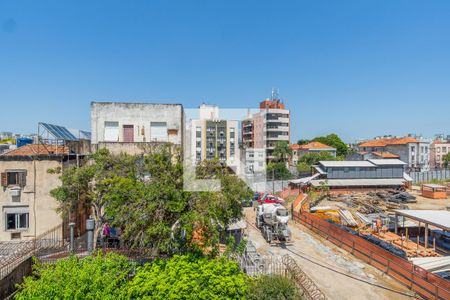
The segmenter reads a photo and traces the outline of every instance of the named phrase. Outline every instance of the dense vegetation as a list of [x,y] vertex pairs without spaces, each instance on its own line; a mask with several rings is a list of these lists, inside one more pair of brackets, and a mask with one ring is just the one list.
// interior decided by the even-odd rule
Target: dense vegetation
[[320,161],[342,160],[342,158],[340,157],[335,157],[331,154],[328,152],[323,152],[313,152],[304,154],[298,161],[297,165],[297,169],[299,173],[304,173],[311,172],[311,166],[315,165],[316,164]]
[[[89,162],[78,168],[65,169],[61,175],[62,185],[50,192],[60,202],[60,210],[70,218],[79,205],[86,205],[92,208],[96,224],[96,235],[98,235],[103,224],[108,221],[112,226],[123,228],[123,237],[134,247],[151,247],[155,255],[207,251],[214,256],[218,251],[220,231],[233,221],[242,216],[241,200],[252,198],[252,192],[246,186],[244,182],[216,162],[209,162],[204,166],[199,166],[199,171],[203,171],[203,176],[208,176],[220,180],[222,188],[220,192],[191,192],[183,190],[183,168],[179,154],[170,147],[166,146],[151,150],[143,156],[134,156],[123,153],[119,155],[112,155],[106,150],[100,150],[91,156]],[[57,172],[60,170],[49,170],[49,172]]]
[[221,258],[208,258],[196,255],[175,256],[167,260],[159,260],[140,266],[135,265],[122,256],[110,253],[106,255],[98,254],[82,259],[75,257],[58,261],[55,265],[35,265],[34,277],[27,277],[16,295],[16,299],[281,299],[301,299],[293,283],[284,277],[276,276],[264,276],[257,278],[251,278],[241,272],[236,262]]
[[298,144],[301,145],[306,144],[312,141],[315,141],[320,142],[331,147],[336,148],[337,156],[342,158],[346,156],[348,154],[349,150],[347,145],[343,142],[339,136],[333,133],[326,136],[322,136],[316,137],[311,140],[305,140],[303,139],[298,141]]
[[103,255],[99,254],[81,259],[72,256],[68,259],[60,260],[54,265],[48,264],[35,264],[33,274],[35,276],[26,277],[20,291],[14,298],[19,300],[28,299],[116,299],[120,296],[121,290],[128,282],[128,277],[132,270],[133,266],[126,257],[112,254]]
[[289,159],[292,155],[292,150],[287,142],[281,141],[277,143],[273,152],[273,156],[276,157],[274,161],[269,162],[266,169],[267,175],[266,175],[268,180],[286,180],[292,178],[292,174],[288,171],[287,164]]

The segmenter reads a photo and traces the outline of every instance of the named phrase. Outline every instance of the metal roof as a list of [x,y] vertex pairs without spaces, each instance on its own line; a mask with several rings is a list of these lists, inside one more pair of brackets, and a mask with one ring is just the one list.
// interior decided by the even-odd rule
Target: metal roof
[[395,213],[421,222],[426,223],[445,230],[450,232],[450,211],[440,210],[394,210]]
[[358,186],[396,186],[403,185],[405,181],[404,179],[327,179],[329,180],[323,179],[319,179],[317,180],[311,180],[311,184],[314,186],[319,186],[323,184],[334,187]]
[[446,189],[447,187],[443,185],[433,184],[424,184],[422,185],[426,187],[433,188]]
[[450,271],[450,256],[446,256],[442,257],[422,257],[410,258],[410,261],[415,265],[419,266],[424,269],[433,273],[443,272],[448,271]]
[[291,180],[290,183],[294,184],[298,184],[307,183],[321,175],[320,173],[317,173],[312,176],[306,177],[305,177],[297,179]]
[[45,123],[38,123],[47,130],[50,134],[54,136],[54,138],[61,140],[77,140],[77,138],[66,128],[62,126]]
[[406,163],[398,159],[369,159],[370,162],[376,165],[406,165]]
[[374,167],[376,166],[372,163],[368,161],[319,161],[320,164],[326,167]]

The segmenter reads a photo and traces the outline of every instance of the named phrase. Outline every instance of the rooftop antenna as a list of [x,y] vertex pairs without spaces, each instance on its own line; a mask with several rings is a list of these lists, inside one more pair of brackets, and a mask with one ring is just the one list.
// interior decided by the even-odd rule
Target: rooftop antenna
[[279,93],[278,88],[273,87],[272,89],[271,98],[272,101],[277,100],[279,100]]

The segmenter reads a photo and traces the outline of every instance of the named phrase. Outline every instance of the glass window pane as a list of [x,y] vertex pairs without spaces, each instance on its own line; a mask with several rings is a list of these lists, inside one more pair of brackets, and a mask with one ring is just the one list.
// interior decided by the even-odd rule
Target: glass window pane
[[15,214],[6,214],[6,230],[12,230],[16,229],[16,218]]
[[18,214],[18,228],[28,228],[28,213],[20,213],[22,214]]

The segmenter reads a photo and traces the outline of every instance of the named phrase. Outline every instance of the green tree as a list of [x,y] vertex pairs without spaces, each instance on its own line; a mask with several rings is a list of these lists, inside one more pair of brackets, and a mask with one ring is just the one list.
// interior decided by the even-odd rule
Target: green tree
[[446,168],[448,168],[450,164],[450,152],[448,153],[447,154],[443,156],[444,166]]
[[324,151],[320,151],[322,152],[313,152],[307,153],[301,157],[300,156],[299,163],[304,163],[309,166],[315,165],[316,164],[320,161],[325,161],[342,160],[342,159],[338,157],[334,157],[333,155],[328,152]]
[[266,173],[267,171],[267,179],[270,180],[284,180],[291,179],[292,175],[287,168],[285,162],[270,162],[267,166]]
[[333,133],[326,136],[317,137],[312,140],[313,141],[317,141],[332,147],[336,148],[337,156],[341,157],[345,157],[348,153],[348,146],[341,140],[339,136]]
[[99,233],[103,223],[109,220],[113,226],[123,228],[123,238],[134,247],[151,247],[156,255],[160,253],[184,253],[190,251],[206,251],[212,255],[218,252],[220,232],[229,224],[242,216],[242,200],[252,198],[252,193],[245,183],[220,164],[213,162],[199,166],[199,174],[220,180],[222,188],[220,192],[189,192],[183,190],[183,169],[179,152],[173,151],[171,147],[159,147],[140,157],[123,154],[113,155],[104,150],[95,153],[87,164],[78,168],[67,168],[61,176],[62,185],[50,193],[60,202],[60,210],[70,215],[80,203],[84,203],[92,209],[97,224],[96,237]]
[[304,145],[309,143],[310,141],[311,143],[311,140],[305,139],[302,139],[298,140],[297,144],[300,145]]
[[[89,162],[80,167],[72,167],[65,169],[60,178],[62,182],[61,186],[52,190],[50,193],[60,203],[59,210],[65,217],[72,218],[73,214],[77,212],[77,208],[81,205],[85,205],[91,209],[93,217],[95,221],[94,242],[95,243],[103,225],[107,220],[106,212],[105,208],[108,201],[112,196],[111,193],[115,191],[112,184],[116,182],[118,178],[127,179],[134,182],[138,174],[137,169],[138,166],[137,161],[138,157],[133,156],[123,153],[113,156],[107,149],[102,149],[88,157]],[[50,173],[56,170],[49,170]]]
[[278,141],[273,152],[273,156],[275,156],[279,162],[286,162],[292,155],[292,150],[290,147],[288,142],[286,141]]
[[15,299],[92,299],[116,299],[120,296],[121,290],[127,283],[129,275],[134,267],[125,257],[110,253],[103,255],[99,253],[82,259],[73,256],[67,259],[59,260],[55,265],[49,264],[34,264],[33,276],[26,277],[20,287],[19,292],[15,295]]
[[250,282],[248,294],[246,299],[251,300],[288,300],[303,299],[301,293],[296,286],[294,282],[290,280],[290,279],[280,275],[263,275],[251,281]]
[[136,275],[129,284],[124,294],[126,299],[239,299],[244,299],[247,292],[247,287],[246,276],[239,268],[236,262],[231,261],[224,258],[210,259],[199,257],[192,255],[185,256],[175,256],[169,260],[158,260],[151,264],[147,264],[142,268],[138,270]]

